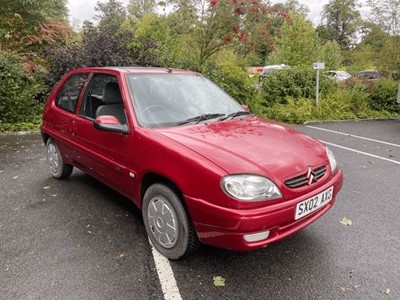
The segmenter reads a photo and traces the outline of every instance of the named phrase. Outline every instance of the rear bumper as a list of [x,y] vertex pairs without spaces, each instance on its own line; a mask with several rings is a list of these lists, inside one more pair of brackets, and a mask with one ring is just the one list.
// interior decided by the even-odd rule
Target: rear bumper
[[[216,206],[204,200],[185,197],[197,234],[201,242],[207,244],[218,247],[235,250],[250,250],[264,247],[271,243],[284,238],[300,230],[316,220],[328,211],[334,204],[337,195],[343,184],[343,172],[339,169],[330,181],[312,192],[305,194],[300,197],[277,204],[255,209],[233,209]],[[334,192],[332,200],[324,206],[310,214],[298,220],[295,220],[295,214],[296,204],[309,198],[327,189],[332,186],[334,187]],[[259,233],[269,231],[268,238],[255,242],[246,242],[243,237],[245,235]]]

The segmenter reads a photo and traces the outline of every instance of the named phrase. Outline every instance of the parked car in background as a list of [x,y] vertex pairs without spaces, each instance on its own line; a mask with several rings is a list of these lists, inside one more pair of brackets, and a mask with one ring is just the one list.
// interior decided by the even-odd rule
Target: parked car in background
[[274,72],[278,70],[288,69],[288,66],[284,64],[280,64],[278,65],[269,65],[264,67],[261,74],[260,75],[261,78],[264,78]]
[[41,132],[46,148],[48,167],[52,176],[58,179],[69,177],[75,166],[117,191],[135,203],[142,212],[145,228],[152,243],[160,253],[171,259],[177,259],[195,250],[200,243],[236,250],[249,250],[265,247],[298,231],[324,215],[333,205],[343,182],[343,175],[330,149],[321,142],[286,126],[252,115],[216,85],[199,73],[165,68],[111,68],[83,68],[69,72],[52,91],[45,105]]
[[361,71],[355,74],[354,77],[361,80],[374,81],[378,80],[382,78],[381,74],[376,70],[363,70],[365,71]]
[[350,78],[351,78],[351,76],[348,72],[344,71],[337,71],[331,70],[326,72],[326,75],[330,78],[337,81],[337,82],[341,82],[346,80]]

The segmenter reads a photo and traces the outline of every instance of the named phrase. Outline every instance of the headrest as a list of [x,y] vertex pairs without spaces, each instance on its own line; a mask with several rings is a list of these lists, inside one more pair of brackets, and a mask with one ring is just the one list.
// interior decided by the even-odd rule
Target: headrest
[[107,104],[121,104],[122,102],[122,100],[119,88],[119,84],[116,82],[108,82],[106,85],[104,90],[103,93],[102,101]]

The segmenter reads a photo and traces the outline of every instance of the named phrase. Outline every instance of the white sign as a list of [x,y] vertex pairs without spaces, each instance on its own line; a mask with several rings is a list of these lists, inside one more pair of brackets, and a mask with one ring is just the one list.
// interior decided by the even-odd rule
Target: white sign
[[325,69],[325,63],[317,62],[312,64],[314,65],[313,66],[314,70],[320,70]]

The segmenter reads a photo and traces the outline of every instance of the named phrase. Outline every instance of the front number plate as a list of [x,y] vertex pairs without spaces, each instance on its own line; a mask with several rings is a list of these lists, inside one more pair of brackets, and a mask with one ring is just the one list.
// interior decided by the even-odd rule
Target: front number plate
[[333,194],[333,186],[328,189],[314,196],[313,197],[301,202],[296,205],[295,220],[297,220],[307,215],[324,206],[332,200]]

